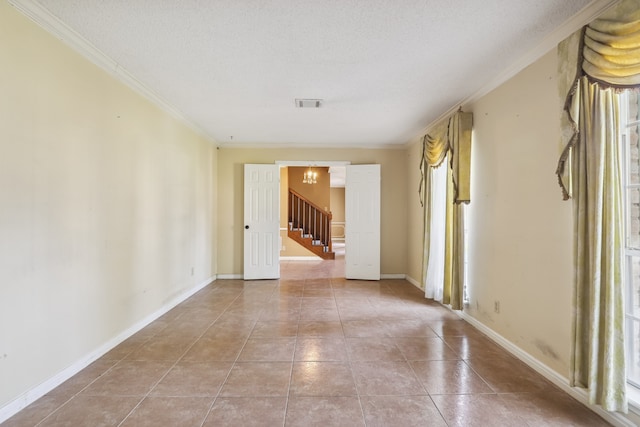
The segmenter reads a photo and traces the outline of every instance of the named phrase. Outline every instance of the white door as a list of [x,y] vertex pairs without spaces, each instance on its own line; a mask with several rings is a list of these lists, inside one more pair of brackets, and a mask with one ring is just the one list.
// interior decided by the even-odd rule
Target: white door
[[345,203],[345,220],[346,224],[345,241],[345,275],[347,279],[380,280],[380,165],[347,165],[346,170]]
[[280,197],[279,188],[280,174],[278,165],[244,164],[244,280],[265,279],[276,279],[280,277],[279,258],[279,223]]

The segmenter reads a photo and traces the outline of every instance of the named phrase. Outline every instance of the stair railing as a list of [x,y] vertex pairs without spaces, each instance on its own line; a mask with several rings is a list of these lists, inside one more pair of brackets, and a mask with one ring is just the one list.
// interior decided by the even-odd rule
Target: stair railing
[[332,252],[331,230],[332,213],[319,207],[300,194],[289,188],[288,205],[288,221],[290,230],[294,231],[299,230],[303,237],[311,237],[313,245],[322,245],[324,252]]

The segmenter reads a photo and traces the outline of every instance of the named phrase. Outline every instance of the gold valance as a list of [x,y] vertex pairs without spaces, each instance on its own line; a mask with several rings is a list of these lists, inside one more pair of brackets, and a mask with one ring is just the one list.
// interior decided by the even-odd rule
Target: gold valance
[[424,160],[430,167],[438,167],[446,157],[447,152],[449,148],[448,141],[445,135],[434,137],[428,134],[423,137]]
[[448,121],[443,121],[434,127],[432,131],[423,137],[423,152],[420,167],[422,175],[419,188],[421,204],[423,203],[423,190],[424,178],[428,167],[439,167],[449,153],[454,190],[454,203],[470,203],[470,178],[471,146],[472,114],[459,111],[451,116]]
[[639,85],[640,81],[640,1],[622,1],[614,10],[607,12],[587,26],[584,33],[582,56],[583,56],[582,69],[585,74],[598,81],[615,87],[627,87]]

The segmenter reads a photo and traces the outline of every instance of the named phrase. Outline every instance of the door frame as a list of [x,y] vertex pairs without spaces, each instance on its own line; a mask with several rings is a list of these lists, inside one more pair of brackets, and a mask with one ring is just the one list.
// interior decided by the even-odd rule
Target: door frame
[[[283,167],[326,167],[339,166],[343,167],[351,165],[351,161],[343,161],[303,160],[276,160],[274,163],[282,168]],[[281,216],[286,213],[281,212]]]

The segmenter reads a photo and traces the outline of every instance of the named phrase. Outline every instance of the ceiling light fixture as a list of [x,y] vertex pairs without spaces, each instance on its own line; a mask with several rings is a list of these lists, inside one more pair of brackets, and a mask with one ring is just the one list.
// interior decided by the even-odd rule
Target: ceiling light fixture
[[321,99],[295,99],[295,104],[297,108],[319,108],[323,105],[323,100]]
[[309,169],[304,173],[303,182],[303,183],[308,184],[316,184],[317,182],[317,173],[312,170],[311,166],[309,166]]

